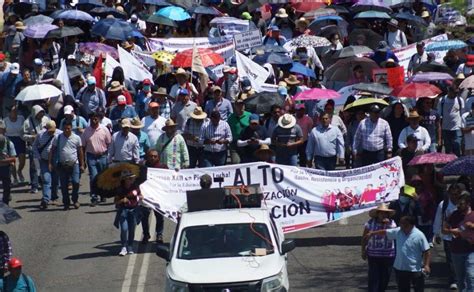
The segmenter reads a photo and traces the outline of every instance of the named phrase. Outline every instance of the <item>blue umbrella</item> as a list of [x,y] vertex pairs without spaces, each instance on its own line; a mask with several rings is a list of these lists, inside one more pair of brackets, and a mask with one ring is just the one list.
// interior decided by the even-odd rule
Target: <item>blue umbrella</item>
[[460,49],[468,46],[467,45],[466,43],[460,40],[446,40],[444,41],[440,41],[431,43],[426,47],[426,51],[442,51],[454,49]]
[[415,25],[422,25],[427,26],[427,23],[419,16],[409,13],[405,12],[401,12],[394,15],[394,18],[401,20],[407,21],[409,23]]
[[315,78],[316,78],[315,71],[298,62],[293,62],[293,64],[290,70],[290,72],[291,72],[303,75],[308,77]]
[[117,19],[111,18],[101,20],[95,24],[91,29],[91,33],[97,36],[101,36],[107,39],[124,41],[133,36],[135,29],[128,22]]
[[79,10],[67,10],[58,14],[55,18],[57,19],[61,19],[76,20],[90,22],[94,22],[94,18],[89,14],[83,11]]
[[324,16],[316,18],[315,20],[311,22],[310,26],[314,25],[320,22],[327,21],[337,21],[338,23],[345,20],[341,17],[336,15],[327,15],[329,16]]
[[211,15],[220,16],[221,14],[218,10],[212,7],[204,6],[198,6],[193,9],[192,8],[192,13],[195,14],[200,14]]
[[170,19],[174,21],[183,21],[191,18],[191,16],[181,7],[173,6],[169,6],[161,9],[157,12],[156,11],[156,15],[162,16]]
[[43,15],[35,15],[37,16],[32,16],[24,20],[23,23],[28,27],[32,26],[48,24],[53,24],[51,23],[55,20],[53,18]]
[[470,155],[472,156],[463,156],[456,159],[452,161],[445,165],[441,171],[444,175],[466,175],[470,176],[474,175],[474,156]]
[[116,18],[127,19],[127,14],[124,12],[122,12],[114,8],[108,7],[96,7],[91,10],[90,11],[91,14],[97,16],[104,18],[108,16],[108,15],[112,15]]
[[386,12],[374,11],[364,11],[359,13],[353,18],[358,19],[374,18],[377,19],[391,19],[391,18]]
[[172,6],[172,4],[168,2],[161,0],[141,0],[138,2],[145,4],[159,6]]

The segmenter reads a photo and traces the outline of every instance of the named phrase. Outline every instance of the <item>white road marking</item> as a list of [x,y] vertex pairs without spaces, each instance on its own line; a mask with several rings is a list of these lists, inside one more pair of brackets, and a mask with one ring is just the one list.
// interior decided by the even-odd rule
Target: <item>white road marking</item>
[[[133,271],[134,271],[135,266],[137,258],[137,248],[135,243],[134,248],[135,253],[132,255],[127,255],[128,259],[128,263],[127,268],[123,282],[121,292],[129,292],[132,284]],[[141,240],[142,236],[142,227],[137,225],[135,231],[135,240]]]
[[[144,292],[146,286],[146,282],[149,265],[150,257],[151,253],[152,255],[151,248],[151,243],[148,243],[145,248],[142,264],[140,269],[138,281],[137,286],[137,292]],[[155,230],[154,226],[156,225],[156,219],[152,210],[150,213],[151,221],[149,225],[151,230],[152,238],[150,238],[150,242],[156,239],[155,237],[156,235],[154,231]]]

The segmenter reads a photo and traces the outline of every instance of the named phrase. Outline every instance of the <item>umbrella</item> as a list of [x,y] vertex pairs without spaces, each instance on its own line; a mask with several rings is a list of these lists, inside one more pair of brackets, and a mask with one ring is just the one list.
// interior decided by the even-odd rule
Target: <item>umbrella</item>
[[335,9],[329,8],[321,8],[311,11],[310,11],[304,14],[303,17],[310,20],[313,19],[315,19],[319,17],[333,15],[337,15],[337,11]]
[[121,175],[122,171],[129,171],[133,173],[136,177],[135,183],[137,187],[146,180],[147,176],[147,168],[144,166],[135,164],[127,163],[118,163],[110,165],[103,171],[96,176],[92,183],[92,188],[97,195],[104,197],[112,197],[116,196],[119,192],[121,187]]
[[[75,66],[67,66],[67,71],[69,79],[73,79],[82,76],[83,78],[83,75],[79,67]],[[59,71],[59,68],[54,70],[49,71],[44,75],[44,79],[56,79],[57,76]]]
[[284,54],[274,53],[267,53],[263,54],[257,54],[253,59],[253,61],[257,63],[263,65],[261,64],[269,63],[273,65],[282,65],[291,64],[293,63],[292,59],[288,56]]
[[191,12],[194,14],[202,14],[207,15],[222,16],[222,14],[220,11],[213,7],[203,6],[198,6],[191,10]]
[[391,13],[392,11],[391,7],[383,6],[381,2],[375,1],[359,1],[359,3],[354,4],[351,8],[352,13],[356,13],[368,11],[374,11],[387,13]]
[[[205,67],[213,66],[221,64],[225,61],[221,55],[217,53],[210,49],[204,48],[197,48],[198,55],[202,62],[202,65]],[[179,67],[188,68],[192,67],[193,59],[193,49],[187,49],[177,54],[171,63],[172,66]]]
[[344,26],[332,25],[326,25],[328,26],[321,27],[320,30],[314,31],[315,33],[322,37],[328,38],[329,39],[332,34],[337,33],[341,36],[344,37],[348,36],[347,35],[347,30]]
[[349,110],[353,110],[356,108],[367,108],[372,105],[375,104],[379,105],[380,106],[388,106],[388,103],[382,99],[372,98],[374,97],[369,97],[367,98],[360,98],[352,103],[349,104],[343,109],[344,111]]
[[158,24],[165,25],[165,26],[178,27],[178,26],[175,21],[172,20],[168,18],[158,15],[155,13],[148,17],[147,22]]
[[293,64],[290,70],[290,72],[300,74],[308,77],[315,78],[316,78],[316,75],[313,69],[307,67],[301,63],[297,62],[293,62]]
[[49,16],[51,18],[56,19],[59,14],[65,11],[68,11],[65,9],[58,9],[60,10],[56,10],[52,12]]
[[175,54],[162,50],[164,51],[159,51],[155,52],[151,55],[154,60],[160,61],[167,64],[171,64],[172,60],[175,58]]
[[466,78],[466,79],[462,81],[459,87],[461,89],[463,89],[474,88],[474,75],[472,75]]
[[101,55],[109,55],[115,59],[118,59],[118,53],[117,49],[111,46],[102,43],[92,42],[86,42],[84,43],[79,43],[78,46],[78,50],[83,53],[87,53],[95,56],[98,57]]
[[61,38],[78,35],[84,33],[80,28],[76,27],[65,26],[63,27],[52,30],[47,33],[45,38]]
[[54,19],[60,19],[75,20],[89,22],[94,22],[94,18],[89,14],[83,11],[79,10],[65,10],[57,15]]
[[306,90],[298,93],[294,96],[293,97],[294,100],[298,100],[302,101],[307,100],[313,100],[332,99],[336,99],[342,96],[337,92],[333,90],[329,89],[311,88],[313,89]]
[[265,114],[270,112],[272,106],[276,104],[282,106],[285,100],[276,92],[262,92],[253,95],[244,100],[245,107],[248,111],[259,114]]
[[452,154],[448,154],[436,152],[432,152],[434,153],[423,154],[418,156],[416,156],[407,164],[410,166],[420,165],[427,164],[445,164],[450,162],[456,159],[457,157],[456,155]]
[[[285,43],[283,47],[287,49],[288,50],[292,50],[293,48],[304,47],[325,47],[331,45],[330,41],[327,38],[310,35],[301,35]],[[278,46],[272,46],[275,47],[280,47]]]
[[460,40],[447,40],[443,41],[439,41],[433,42],[427,45],[426,50],[427,51],[429,52],[434,51],[443,51],[453,49],[459,49],[467,47],[466,43]]
[[359,13],[356,15],[355,15],[354,19],[391,19],[390,15],[385,12],[375,11],[364,11]]
[[24,25],[28,27],[32,26],[48,24],[53,24],[51,23],[55,20],[53,18],[43,15],[38,15],[34,16],[31,16],[24,20]]
[[322,24],[323,23],[337,22],[338,24],[343,22],[347,22],[341,17],[336,15],[330,15],[326,16],[323,16],[319,17],[312,21],[309,25],[310,28],[313,29],[313,27],[317,27],[317,26]]
[[155,14],[165,17],[174,21],[183,21],[191,18],[191,16],[181,7],[173,6],[170,6],[162,8]]
[[336,10],[336,11],[339,15],[344,14],[350,14],[351,12],[350,13],[349,9],[342,5],[333,5],[333,4],[326,7],[328,9],[332,9]]
[[448,67],[444,64],[438,63],[434,61],[430,62],[425,62],[419,65],[414,68],[414,72],[440,72],[447,73],[454,76],[454,72]]
[[417,98],[422,97],[427,97],[436,96],[441,93],[440,89],[434,85],[427,83],[409,83],[398,86],[392,91],[391,95],[397,97]]
[[22,218],[18,213],[18,212],[4,203],[0,203],[0,224],[8,224],[12,222]]
[[374,30],[369,29],[355,28],[349,35],[349,41],[351,45],[363,45],[368,47],[374,50],[378,47],[379,43],[383,40],[383,36],[380,35],[373,31]]
[[394,15],[394,18],[404,21],[406,21],[410,24],[416,26],[420,25],[427,26],[427,23],[419,16],[409,13],[405,12],[401,12]]
[[91,34],[101,36],[106,39],[113,40],[117,40],[124,41],[131,37],[133,32],[135,29],[131,24],[125,21],[116,19],[109,18],[101,20],[92,26],[91,30]]
[[269,45],[260,45],[262,46],[253,47],[251,50],[252,54],[256,54],[258,51],[262,51],[265,53],[280,53],[284,54],[288,53],[288,50],[281,46]]
[[474,156],[470,155],[471,156],[463,156],[451,161],[442,168],[441,172],[445,175],[462,175],[473,176],[474,174]]
[[344,48],[338,51],[339,52],[332,57],[335,58],[344,58],[353,57],[366,54],[373,53],[373,50],[368,47],[364,46],[351,46],[353,45],[345,47]]
[[352,57],[348,58],[344,58],[339,60],[327,69],[324,74],[326,79],[332,81],[341,81],[346,82],[351,78],[353,73],[352,71],[355,66],[361,65],[366,75],[369,76],[371,75],[373,69],[379,68],[376,62],[368,58],[364,57]]
[[299,2],[293,1],[291,2],[297,2],[291,4],[292,6],[296,11],[297,12],[303,13],[320,8],[325,6],[325,1],[317,0],[299,0]]
[[369,92],[377,94],[388,95],[392,92],[392,88],[382,84],[378,83],[360,83],[352,85],[352,89],[355,90]]
[[455,79],[450,74],[439,72],[420,72],[408,78],[408,82],[431,82],[436,81],[451,80]]
[[117,18],[127,19],[127,15],[126,13],[110,7],[96,7],[91,10],[90,9],[90,14],[104,18],[108,16],[108,15],[112,15]]
[[77,9],[85,11],[89,11],[94,8],[97,7],[104,7],[104,4],[103,4],[97,0],[79,0],[75,7]]
[[62,91],[52,85],[46,84],[35,84],[37,85],[32,85],[25,88],[19,92],[15,99],[15,100],[23,102],[38,100],[42,100],[61,95]]
[[159,6],[171,6],[174,5],[170,3],[162,0],[141,0],[138,2],[145,4]]
[[14,3],[12,6],[13,12],[23,18],[28,14],[31,12],[33,4],[36,4],[32,2],[20,2],[18,3]]
[[58,28],[58,26],[50,24],[42,24],[38,25],[28,26],[24,32],[24,36],[31,38],[40,39],[44,39],[47,34],[50,31]]

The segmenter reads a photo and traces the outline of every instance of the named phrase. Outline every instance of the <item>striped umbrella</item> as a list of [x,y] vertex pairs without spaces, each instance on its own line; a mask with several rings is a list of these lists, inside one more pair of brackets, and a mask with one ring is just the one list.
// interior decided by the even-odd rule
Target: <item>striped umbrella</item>
[[426,47],[426,51],[430,52],[433,51],[442,51],[454,49],[459,49],[467,47],[466,43],[460,40],[446,40],[444,41],[439,41],[431,43]]
[[450,162],[456,159],[458,157],[457,156],[453,154],[449,154],[434,152],[435,153],[431,153],[419,155],[414,157],[408,164],[410,166],[428,164],[445,164]]

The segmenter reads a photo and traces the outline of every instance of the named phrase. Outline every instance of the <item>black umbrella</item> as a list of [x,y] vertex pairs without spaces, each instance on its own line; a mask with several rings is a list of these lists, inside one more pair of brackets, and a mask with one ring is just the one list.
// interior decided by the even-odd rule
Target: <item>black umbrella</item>
[[260,45],[262,46],[253,47],[251,50],[252,54],[256,54],[258,51],[262,51],[266,53],[281,53],[285,54],[289,52],[282,46],[266,45]]
[[18,212],[4,203],[0,203],[0,224],[8,224],[12,222],[22,218],[18,213]]
[[351,45],[363,45],[368,47],[374,50],[378,48],[379,42],[383,40],[383,36],[380,35],[373,31],[374,30],[369,29],[355,28],[349,35],[349,41]]
[[87,12],[96,7],[104,7],[104,4],[96,0],[79,0],[75,7],[80,10],[82,10]]
[[382,84],[378,83],[359,83],[352,86],[353,89],[361,91],[369,92],[373,93],[386,95],[390,94],[393,90],[392,88]]
[[[79,67],[75,66],[67,66],[67,71],[69,79],[73,79],[75,78],[83,75]],[[55,69],[50,71],[45,74],[44,79],[56,79],[57,75],[58,75],[59,69]]]
[[127,14],[124,12],[122,12],[114,8],[108,7],[96,7],[91,10],[90,9],[90,14],[96,16],[103,18],[107,17],[108,15],[112,15],[117,18],[127,19]]
[[60,28],[52,30],[48,32],[45,38],[62,38],[66,37],[79,35],[85,33],[78,27],[65,26]]
[[102,197],[113,197],[120,193],[121,183],[121,175],[123,171],[128,171],[135,175],[136,177],[135,183],[137,186],[146,181],[147,177],[147,169],[145,166],[136,164],[128,163],[117,163],[110,165],[103,171],[96,176],[92,183],[91,187],[94,193]]
[[213,7],[205,6],[197,6],[192,9],[191,12],[195,14],[199,14],[212,15],[217,16],[222,14],[218,11],[218,10]]
[[425,62],[414,68],[414,73],[419,72],[440,72],[447,73],[453,76],[455,76],[454,72],[447,66],[443,64],[439,63],[432,61],[434,62]]
[[30,2],[20,2],[18,3],[13,4],[12,8],[14,13],[18,15],[22,18],[23,18],[32,11],[32,7],[34,3]]
[[265,114],[270,112],[272,106],[276,104],[282,106],[283,106],[284,100],[278,93],[274,92],[262,92],[253,95],[247,98],[244,102],[247,110],[254,113],[261,114]]
[[364,46],[354,46],[353,45],[345,47],[337,52],[338,53],[333,56],[335,58],[345,58],[352,57],[369,53],[373,53],[373,50],[368,47]]
[[393,15],[393,17],[399,20],[403,20],[408,22],[408,23],[416,26],[419,25],[427,26],[427,23],[419,16],[410,13],[404,12],[403,12]]
[[288,56],[284,54],[276,53],[264,53],[266,54],[258,55],[258,54],[254,57],[253,61],[257,63],[263,65],[261,64],[269,63],[273,65],[284,65],[291,64],[293,63],[292,59]]
[[349,14],[351,13],[348,8],[344,7],[346,6],[338,5],[330,5],[325,8],[334,9],[339,15],[342,14]]

